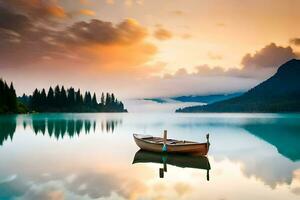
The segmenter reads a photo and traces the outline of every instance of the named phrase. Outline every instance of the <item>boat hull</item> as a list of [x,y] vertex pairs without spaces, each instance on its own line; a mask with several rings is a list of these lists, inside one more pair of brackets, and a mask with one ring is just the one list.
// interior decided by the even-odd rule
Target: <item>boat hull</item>
[[[194,154],[205,155],[207,155],[209,148],[209,144],[207,143],[196,143],[192,144],[179,144],[181,145],[173,144],[166,144],[167,148],[167,152],[172,153]],[[140,149],[148,151],[157,152],[162,152],[163,147],[163,143],[152,143],[137,137],[134,134],[134,138],[135,142]]]

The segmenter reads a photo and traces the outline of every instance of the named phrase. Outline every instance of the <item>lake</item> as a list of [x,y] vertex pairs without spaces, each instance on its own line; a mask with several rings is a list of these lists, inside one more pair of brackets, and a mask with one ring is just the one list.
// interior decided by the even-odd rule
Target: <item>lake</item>
[[[115,114],[103,113],[101,114],[41,114],[6,116],[0,116],[0,199],[23,199],[27,200],[44,199],[141,199],[145,200],[152,199],[219,199],[244,199],[248,200],[259,199],[300,199],[300,114],[203,114],[157,113],[129,113]],[[206,141],[205,135],[209,132],[211,145],[207,157],[193,158],[189,157],[153,155],[139,151],[133,140],[132,133],[150,134],[161,136],[164,129],[168,129],[168,137],[185,140]],[[166,166],[166,172],[160,175],[160,168],[164,167],[164,162]]]

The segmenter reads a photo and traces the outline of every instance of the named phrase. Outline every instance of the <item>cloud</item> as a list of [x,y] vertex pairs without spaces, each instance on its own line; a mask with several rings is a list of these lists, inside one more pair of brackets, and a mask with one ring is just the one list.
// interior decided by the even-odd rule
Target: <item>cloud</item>
[[142,5],[144,2],[144,0],[124,0],[124,4],[127,6],[132,6],[133,4]]
[[188,33],[185,33],[181,35],[181,38],[185,39],[189,39],[193,36],[192,35]]
[[0,5],[7,9],[13,11],[11,12],[16,12],[20,13],[25,14],[29,17],[33,17],[37,20],[44,19],[48,19],[52,17],[57,18],[64,18],[68,15],[65,11],[63,7],[61,7],[58,3],[58,1],[52,0],[48,1],[40,0],[10,0],[8,1],[4,0],[0,0]]
[[222,60],[223,59],[222,55],[216,54],[217,53],[208,52],[208,57],[213,60]]
[[154,37],[159,40],[167,40],[171,38],[172,38],[173,34],[168,30],[164,28],[160,27],[154,32]]
[[174,10],[170,12],[171,14],[177,16],[181,16],[185,15],[185,12],[181,10]]
[[[43,25],[32,16],[32,10],[37,9],[30,4],[23,3],[23,11],[20,6],[15,6],[19,9],[12,9],[7,6],[0,5],[0,55],[1,63],[0,68],[4,68],[11,67],[20,69],[25,67],[43,66],[43,70],[58,68],[77,70],[81,72],[84,65],[84,70],[100,70],[126,72],[144,73],[141,71],[149,71],[148,67],[143,69],[143,65],[156,53],[156,46],[146,41],[148,34],[148,30],[133,19],[126,19],[117,24],[97,19],[93,19],[89,21],[79,21],[65,27],[61,26],[63,24],[50,20],[44,20]],[[91,15],[90,10],[81,10],[83,13]]]
[[2,32],[4,30],[2,29],[18,32],[23,31],[25,28],[30,27],[31,27],[30,21],[26,16],[18,14],[10,13],[7,9],[3,8],[0,7],[0,27]]
[[291,39],[290,40],[290,44],[296,45],[296,46],[300,45],[300,38],[293,38]]
[[107,5],[108,4],[112,4],[111,5],[115,3],[115,1],[113,0],[106,0]]
[[186,183],[182,182],[179,182],[174,185],[174,189],[178,195],[180,197],[181,197],[190,192],[192,191],[190,190],[193,190],[192,186]]
[[260,69],[263,68],[276,68],[278,67],[289,60],[294,58],[298,56],[296,54],[291,47],[284,47],[278,46],[274,43],[271,43],[260,50],[251,55],[250,53],[246,54],[242,59],[241,63],[244,67],[245,69],[250,68]]
[[129,45],[140,42],[142,40],[147,36],[147,32],[145,28],[141,26],[138,22],[132,19],[127,19],[115,26],[111,22],[107,22],[95,19],[94,19],[89,22],[83,22],[85,21],[78,22],[74,24],[68,29],[64,33],[68,37],[62,37],[58,39],[63,42],[74,44],[79,44],[83,45],[88,44],[93,44],[112,45],[114,44]]
[[93,11],[88,9],[82,9],[80,10],[80,14],[81,14],[89,16],[94,16],[97,14]]
[[220,22],[215,24],[219,27],[225,27],[226,26],[225,23]]

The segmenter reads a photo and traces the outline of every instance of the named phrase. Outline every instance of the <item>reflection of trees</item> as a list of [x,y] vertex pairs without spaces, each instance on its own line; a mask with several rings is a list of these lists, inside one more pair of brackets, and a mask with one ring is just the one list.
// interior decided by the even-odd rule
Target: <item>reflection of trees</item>
[[[23,118],[23,121],[20,123],[24,130],[25,129],[31,126],[33,131],[37,134],[39,133],[43,135],[47,134],[51,137],[62,138],[67,135],[72,138],[76,135],[78,136],[83,133],[88,134],[91,132],[96,132],[97,128],[97,124],[96,120],[84,119],[57,119],[49,117],[42,118],[39,116],[32,116],[29,118]],[[0,146],[9,138],[12,140],[15,132],[17,124],[16,120],[16,116],[11,116],[8,115],[0,117]],[[100,126],[99,129],[101,132],[112,133],[114,132],[116,127],[123,122],[120,120],[102,120],[98,125]]]
[[113,133],[116,127],[122,123],[122,121],[120,120],[108,120],[106,121],[102,121],[101,124],[101,131],[104,132],[111,132]]
[[72,138],[75,135],[81,135],[79,134],[83,132],[83,129],[86,134],[91,132],[92,123],[94,127],[97,121],[83,120],[76,120],[72,119],[68,120],[61,119],[57,120],[49,119],[40,119],[36,120],[32,119],[32,125],[33,129],[36,134],[41,133],[44,135],[46,131],[47,130],[50,137],[54,136],[56,138],[63,138],[67,135]]
[[9,137],[12,141],[14,133],[16,129],[16,120],[15,116],[4,116],[0,118],[0,145],[2,145]]
[[[76,135],[78,136],[83,133],[87,134],[91,132],[96,132],[96,128],[97,124],[95,120],[94,121],[86,119],[50,119],[44,118],[46,119],[32,119],[32,126],[33,130],[36,134],[41,133],[44,135],[47,131],[50,137],[54,136],[56,138],[63,138],[67,135],[72,138]],[[104,132],[114,132],[115,128],[122,122],[118,120],[110,120],[108,121],[101,121],[101,131]]]

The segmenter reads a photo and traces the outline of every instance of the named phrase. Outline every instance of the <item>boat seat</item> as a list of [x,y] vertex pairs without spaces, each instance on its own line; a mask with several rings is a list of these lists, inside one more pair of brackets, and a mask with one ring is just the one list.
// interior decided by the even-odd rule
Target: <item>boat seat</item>
[[145,135],[140,137],[142,139],[150,139],[154,137],[150,135]]
[[185,141],[181,141],[175,140],[176,141],[171,141],[170,144],[184,143],[185,143]]

